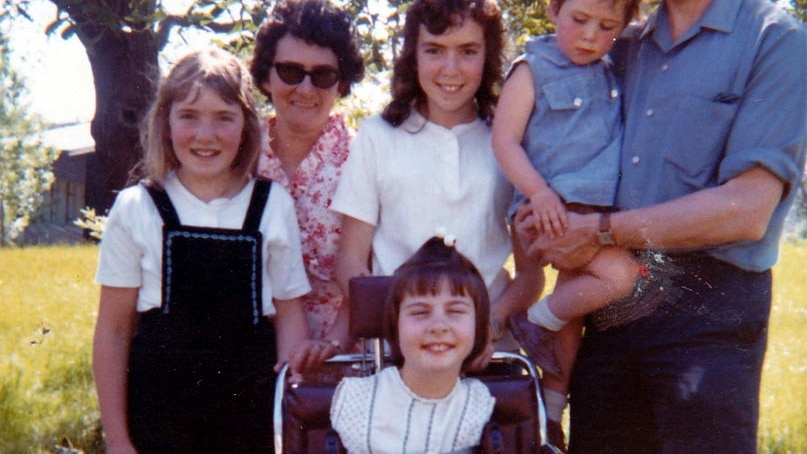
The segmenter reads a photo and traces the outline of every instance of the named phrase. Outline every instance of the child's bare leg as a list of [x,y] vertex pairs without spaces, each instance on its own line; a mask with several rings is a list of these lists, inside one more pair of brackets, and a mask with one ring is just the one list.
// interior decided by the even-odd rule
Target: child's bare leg
[[[616,300],[632,291],[637,273],[637,268],[632,257],[627,251],[616,248],[604,248],[596,254],[591,263],[584,270],[560,271],[553,293],[543,298],[528,309],[527,314],[516,315],[510,319],[511,330],[532,361],[536,363],[545,374],[563,375],[567,372],[560,364],[555,351],[555,334],[563,329],[571,319],[579,318]],[[529,325],[538,325],[537,329]]]
[[[576,318],[582,317],[615,301],[630,294],[633,290],[638,271],[637,265],[632,255],[624,249],[611,247],[601,249],[584,269],[569,272],[561,271],[557,285],[552,294],[538,304],[546,303],[550,314],[563,322]],[[537,317],[540,313],[534,305],[530,310],[530,321],[550,329],[557,328],[557,324],[548,323]]]
[[558,363],[564,373],[560,375],[544,374],[541,380],[541,385],[544,395],[544,399],[548,420],[548,441],[557,447],[565,449],[566,438],[561,424],[568,401],[569,381],[581,340],[582,328],[582,319],[574,319],[558,332],[555,342],[555,352]]

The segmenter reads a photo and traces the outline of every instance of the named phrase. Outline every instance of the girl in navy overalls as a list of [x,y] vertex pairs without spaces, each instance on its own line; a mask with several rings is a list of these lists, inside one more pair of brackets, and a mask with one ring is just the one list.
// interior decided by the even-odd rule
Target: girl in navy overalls
[[179,61],[161,84],[144,126],[143,138],[147,179],[121,192],[108,216],[96,279],[102,286],[94,343],[93,364],[108,453],[229,453],[272,452],[272,412],[275,369],[288,360],[294,372],[301,372],[335,353],[333,345],[309,339],[300,297],[310,290],[301,258],[299,232],[292,200],[282,187],[251,177],[262,139],[251,93],[252,85],[248,72],[235,57],[219,49],[192,52]]

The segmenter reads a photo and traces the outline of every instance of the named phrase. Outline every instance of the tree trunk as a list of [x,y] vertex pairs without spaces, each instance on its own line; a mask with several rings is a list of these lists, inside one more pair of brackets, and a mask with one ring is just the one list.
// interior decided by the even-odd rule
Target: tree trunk
[[102,202],[104,208],[110,207],[116,192],[125,186],[130,172],[141,158],[142,152],[139,142],[139,126],[153,97],[158,71],[158,51],[148,36],[125,36],[126,39],[120,39],[107,33],[88,48],[88,52],[96,87],[96,111],[92,124],[91,131],[96,144],[96,152],[104,170],[106,193]]
[[68,0],[51,0],[54,4],[67,11],[75,25],[75,31],[86,50],[93,73],[96,96],[96,112],[90,129],[95,142],[97,155],[103,168],[104,194],[88,194],[88,204],[101,214],[111,206],[117,192],[126,185],[130,172],[139,161],[142,155],[139,139],[139,126],[153,97],[159,73],[158,64],[159,48],[150,24],[124,31],[118,18],[123,18],[131,13],[129,0],[122,0],[77,2]]

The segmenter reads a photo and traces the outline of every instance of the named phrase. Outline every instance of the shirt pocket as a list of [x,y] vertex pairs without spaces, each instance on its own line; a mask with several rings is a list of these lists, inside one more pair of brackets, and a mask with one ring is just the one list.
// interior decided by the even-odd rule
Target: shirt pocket
[[611,99],[609,86],[605,77],[595,77],[590,74],[582,73],[574,76],[552,81],[544,84],[541,91],[546,101],[547,113],[550,130],[562,133],[562,138],[569,135],[595,137],[600,146],[613,134],[614,121],[619,119],[612,116],[619,113],[618,107],[619,99]]
[[664,137],[671,142],[662,147],[664,159],[675,167],[682,182],[695,188],[702,188],[713,182],[716,177],[716,172],[724,156],[727,139],[738,109],[738,103],[728,104],[689,95],[678,95],[667,100],[676,108],[670,117]]
[[552,81],[544,84],[542,90],[550,110],[554,111],[575,110],[579,109],[585,102],[590,102],[588,91],[586,85],[586,77],[583,75]]

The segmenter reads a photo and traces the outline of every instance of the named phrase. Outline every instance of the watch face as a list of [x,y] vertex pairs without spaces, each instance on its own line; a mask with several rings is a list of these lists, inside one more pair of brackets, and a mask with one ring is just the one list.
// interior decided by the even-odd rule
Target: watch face
[[610,246],[615,245],[615,243],[612,232],[608,231],[604,231],[598,232],[598,241],[600,245],[606,246]]

